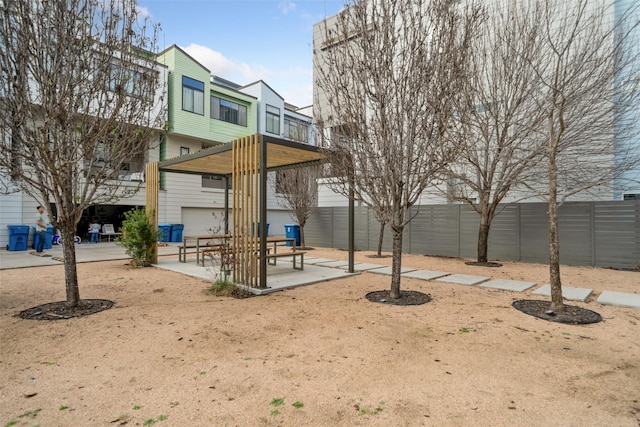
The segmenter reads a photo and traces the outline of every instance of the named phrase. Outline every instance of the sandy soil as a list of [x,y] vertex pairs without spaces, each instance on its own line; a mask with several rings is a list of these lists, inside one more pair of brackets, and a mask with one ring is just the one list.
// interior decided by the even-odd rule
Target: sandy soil
[[[208,282],[155,268],[131,269],[124,260],[79,265],[82,298],[114,299],[115,308],[86,317],[60,321],[29,321],[13,317],[18,311],[40,304],[64,299],[63,266],[58,266],[0,271],[0,425],[76,426],[152,425],[169,426],[418,426],[422,425],[445,426],[640,426],[640,310],[600,305],[594,299],[604,290],[640,293],[640,273],[588,268],[563,267],[564,285],[594,288],[594,298],[585,303],[572,303],[601,313],[602,323],[578,326],[548,322],[523,314],[510,306],[514,300],[539,296],[403,278],[402,289],[428,292],[434,300],[420,306],[390,306],[367,301],[365,293],[389,288],[390,277],[368,273],[248,299],[219,298],[205,294]],[[404,255],[403,266],[547,283],[548,272],[544,265],[509,263],[500,268],[469,267],[461,260]],[[334,250],[315,250],[309,255],[344,260],[348,253]],[[368,252],[356,253],[356,261],[391,264],[391,258],[371,259]]]

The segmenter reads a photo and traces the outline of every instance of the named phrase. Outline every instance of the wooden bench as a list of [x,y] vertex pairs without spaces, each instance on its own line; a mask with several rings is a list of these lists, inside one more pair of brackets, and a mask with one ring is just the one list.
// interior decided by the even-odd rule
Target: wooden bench
[[[276,265],[277,258],[286,257],[293,257],[293,268],[299,270],[304,270],[304,257],[305,251],[294,251],[292,252],[286,252],[270,254],[266,254],[267,262],[271,265]],[[296,267],[296,259],[299,255],[300,259],[300,267]],[[269,260],[273,260],[273,263],[269,262]],[[255,257],[259,259],[259,256]]]
[[199,250],[201,255],[197,255],[198,259],[196,260],[198,265],[204,265],[204,260],[206,252],[207,253],[215,252],[219,252],[222,253],[223,248],[227,245],[223,243],[218,243],[220,244],[211,244],[203,246],[201,246]]
[[196,245],[180,245],[179,247],[178,245],[179,253],[179,262],[181,262],[185,263],[186,261],[186,250],[189,249],[196,249]]

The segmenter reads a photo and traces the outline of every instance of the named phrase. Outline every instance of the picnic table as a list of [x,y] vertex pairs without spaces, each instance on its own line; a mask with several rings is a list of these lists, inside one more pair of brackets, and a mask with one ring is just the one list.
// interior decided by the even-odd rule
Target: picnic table
[[[216,235],[210,234],[204,234],[200,235],[184,235],[182,245],[179,249],[179,262],[186,262],[186,249],[195,249],[196,255],[196,261],[198,265],[204,265],[204,252],[214,250],[230,244],[230,242],[233,238],[233,235],[229,234]],[[268,245],[272,243],[273,253],[268,253],[268,260],[270,264],[275,265],[277,257],[283,256],[282,253],[278,256],[277,251],[278,243],[284,243],[291,242],[292,251],[296,252],[296,240],[294,237],[276,236],[271,236],[266,239]],[[211,244],[205,245],[203,242],[214,242]]]
[[[213,244],[219,247],[228,244],[228,240],[234,236],[227,234],[222,235],[205,234],[201,235],[184,235],[182,245],[179,250],[179,262],[186,262],[186,249],[196,249],[196,260],[197,264],[201,265],[200,258],[204,259],[204,255],[201,256],[202,250],[212,245],[202,245],[201,243],[205,241],[213,241]],[[195,242],[195,244],[190,244],[191,240]]]

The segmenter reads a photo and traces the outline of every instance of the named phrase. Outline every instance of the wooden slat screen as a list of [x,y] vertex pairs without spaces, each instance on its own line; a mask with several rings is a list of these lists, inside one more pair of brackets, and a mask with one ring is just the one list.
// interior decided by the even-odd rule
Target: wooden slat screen
[[[151,163],[147,163],[145,169],[146,193],[146,213],[151,223],[153,229],[157,229],[158,221],[158,209],[159,201],[158,203],[159,185],[159,173],[158,162],[153,162]],[[158,255],[157,242],[154,242],[153,248],[152,263],[156,264],[158,260]]]
[[233,141],[233,171],[232,175],[233,191],[233,205],[232,209],[233,225],[233,257],[234,261],[233,278],[234,282],[257,288],[259,275],[257,261],[255,255],[259,250],[257,229],[255,233],[252,227],[257,227],[259,212],[258,208],[259,198],[258,190],[259,174],[259,135],[253,135]]

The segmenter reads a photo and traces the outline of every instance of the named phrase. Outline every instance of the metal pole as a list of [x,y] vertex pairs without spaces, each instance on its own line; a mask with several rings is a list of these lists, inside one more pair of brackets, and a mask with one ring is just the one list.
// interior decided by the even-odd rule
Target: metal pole
[[348,273],[355,273],[354,266],[355,234],[354,201],[353,177],[350,173],[349,182],[349,196],[348,219],[348,241],[349,258]]
[[260,251],[259,249],[260,256],[259,260],[260,264],[259,281],[259,288],[267,288],[267,260],[266,256],[267,250],[267,232],[266,228],[267,218],[267,142],[265,141],[263,136],[260,136],[260,171],[259,210],[260,220],[258,225],[260,232]]
[[229,181],[229,177],[228,175],[224,177],[225,192],[224,209],[225,211],[224,216],[225,226],[224,230],[224,234],[229,234]]

